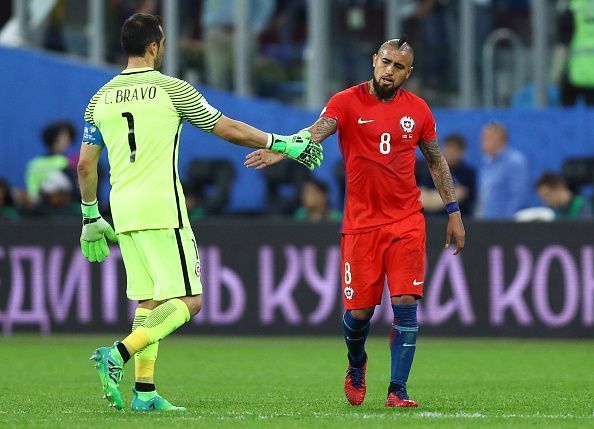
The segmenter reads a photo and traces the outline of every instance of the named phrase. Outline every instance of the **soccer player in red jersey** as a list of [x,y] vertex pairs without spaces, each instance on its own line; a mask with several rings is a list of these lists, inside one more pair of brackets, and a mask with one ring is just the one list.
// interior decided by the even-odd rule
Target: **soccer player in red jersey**
[[[436,187],[449,214],[445,244],[446,249],[454,239],[457,255],[464,247],[465,233],[448,165],[440,150],[433,115],[424,100],[400,87],[413,71],[413,49],[405,39],[394,39],[384,42],[373,56],[373,79],[340,92],[332,97],[314,125],[309,128],[313,141],[320,142],[337,131],[346,174],[346,196],[342,237],[342,286],[344,307],[343,326],[349,361],[344,389],[348,402],[360,406],[366,394],[365,375],[367,359],[365,344],[375,306],[380,304],[384,285],[387,278],[394,316],[391,338],[391,380],[385,405],[389,407],[417,407],[418,403],[409,399],[406,386],[415,351],[418,330],[417,317],[417,300],[423,297],[425,265],[425,223],[414,173],[415,149],[419,147],[427,162]],[[246,166],[259,169],[281,161],[285,156],[259,149],[247,155]]]

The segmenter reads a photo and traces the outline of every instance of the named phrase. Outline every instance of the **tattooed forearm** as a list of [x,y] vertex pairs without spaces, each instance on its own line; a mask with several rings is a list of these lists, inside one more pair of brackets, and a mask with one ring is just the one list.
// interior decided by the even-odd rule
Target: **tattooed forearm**
[[315,142],[321,142],[328,137],[336,132],[337,128],[337,121],[334,119],[326,117],[321,117],[308,129],[311,133],[311,140]]
[[456,201],[456,198],[454,186],[451,174],[447,163],[440,150],[439,145],[436,139],[426,142],[421,143],[420,148],[427,162],[434,183],[445,205],[450,202]]

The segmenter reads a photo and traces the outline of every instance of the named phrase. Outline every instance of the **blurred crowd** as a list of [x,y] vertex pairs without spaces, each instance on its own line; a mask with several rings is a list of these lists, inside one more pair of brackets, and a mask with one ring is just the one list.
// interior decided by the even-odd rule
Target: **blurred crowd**
[[[576,158],[565,160],[561,172],[541,171],[535,183],[531,183],[530,162],[520,149],[510,144],[510,137],[504,124],[497,122],[487,122],[478,137],[484,158],[479,166],[471,165],[465,158],[467,146],[466,138],[459,134],[451,134],[442,139],[442,151],[450,167],[460,208],[465,218],[526,221],[578,220],[593,219],[594,158]],[[229,209],[230,197],[236,175],[232,163],[225,159],[196,159],[189,162],[183,178],[187,207],[191,221],[216,216],[274,216],[291,218],[299,222],[342,221],[342,206],[333,207],[330,203],[329,186],[296,162],[283,162],[263,170],[266,186],[266,202],[261,211],[248,213],[234,213]],[[74,125],[66,121],[49,123],[41,132],[39,145],[41,154],[30,160],[24,168],[26,189],[17,189],[0,176],[0,223],[13,223],[28,218],[80,221],[80,212],[76,168],[78,161],[78,145]],[[443,218],[447,216],[440,196],[435,188],[425,161],[419,157],[414,171],[427,218]],[[333,169],[333,176],[340,193],[338,201],[343,202],[344,190],[344,173],[340,165],[324,167]],[[107,170],[100,165],[100,180],[107,180]],[[535,194],[540,198],[540,205],[534,207]]]
[[[295,104],[303,104],[308,0],[249,0],[249,48],[252,60],[251,87],[254,95],[272,98]],[[477,89],[482,87],[482,80],[487,73],[493,76],[496,106],[527,106],[535,96],[530,74],[521,68],[530,62],[533,49],[529,0],[473,0],[475,29]],[[399,9],[402,31],[415,47],[415,71],[407,86],[414,92],[427,99],[431,106],[456,106],[458,101],[460,0],[400,0]],[[592,32],[594,4],[589,0],[547,0],[550,15],[547,27],[548,46],[553,47],[550,57],[550,104],[572,105],[577,103],[594,104],[594,79],[589,71],[594,63]],[[179,75],[192,83],[210,86],[224,90],[232,90],[234,15],[235,0],[179,0],[181,61]],[[385,38],[386,2],[382,0],[328,0],[330,4],[330,36],[331,56],[329,75],[330,90],[334,92],[368,79],[371,68],[371,55]],[[29,40],[35,45],[46,49],[87,58],[89,47],[88,2],[79,0],[32,0]],[[119,40],[120,26],[125,19],[135,12],[162,13],[163,0],[110,0],[106,2],[107,26],[105,30],[107,58],[110,63],[123,64],[125,59]],[[494,70],[485,70],[483,51],[486,45],[494,42],[494,36],[499,29],[506,29],[509,38],[496,44]],[[10,39],[14,27],[9,24],[12,2],[0,2],[0,43]],[[518,58],[524,60],[524,65],[518,64]]]
[[[465,216],[481,219],[551,220],[592,218],[593,159],[566,160],[560,172],[543,171],[532,184],[530,162],[510,137],[504,124],[489,121],[478,136],[484,157],[480,165],[472,165],[465,160],[467,143],[463,135],[453,134],[443,137],[443,152],[450,166],[462,212]],[[290,103],[301,103],[304,91],[304,61],[306,50],[307,0],[248,0],[251,56],[254,95],[272,97]],[[0,222],[16,222],[24,218],[79,218],[76,172],[78,142],[74,146],[75,127],[67,121],[47,124],[40,137],[40,155],[24,166],[26,189],[17,189],[0,177]],[[415,49],[415,72],[406,87],[427,99],[431,106],[454,105],[457,97],[459,0],[401,0],[399,4],[403,30]],[[550,42],[550,102],[568,106],[579,104],[594,105],[594,0],[550,0],[551,14],[547,29]],[[234,16],[234,0],[180,0],[180,45],[182,50],[180,75],[193,83],[209,85],[222,90],[232,90]],[[371,54],[385,37],[385,2],[381,0],[329,0],[331,4],[330,27],[332,54],[330,76],[332,92],[369,79],[371,68]],[[328,186],[295,163],[286,162],[264,170],[266,181],[266,214],[291,217],[298,221],[340,221],[342,207],[331,207]],[[77,0],[31,0],[30,39],[35,46],[67,54],[86,57],[89,49],[88,2]],[[228,160],[192,160],[185,173],[185,188],[187,207],[193,220],[229,213],[229,198],[235,176],[234,167]],[[529,58],[531,42],[530,0],[474,0],[477,76],[485,76],[480,53],[495,29],[507,28],[523,49],[522,55]],[[106,4],[108,17],[105,31],[108,61],[123,65],[125,58],[119,40],[120,25],[127,17],[138,12],[162,14],[163,0],[108,0]],[[500,48],[495,75],[504,91],[497,95],[497,102],[522,106],[530,89],[529,81],[523,88],[515,87],[509,72],[513,46],[504,43]],[[419,158],[416,169],[417,182],[427,217],[444,217],[443,205],[424,161]],[[9,39],[14,28],[11,24],[12,2],[0,2],[0,43]],[[344,176],[341,165],[330,166],[341,195],[336,200],[343,202]],[[533,208],[536,196],[542,205]]]

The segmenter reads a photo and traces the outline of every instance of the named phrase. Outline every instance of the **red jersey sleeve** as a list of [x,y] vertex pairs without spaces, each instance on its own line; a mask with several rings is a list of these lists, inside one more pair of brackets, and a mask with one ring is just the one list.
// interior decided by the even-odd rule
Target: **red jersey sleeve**
[[338,128],[342,125],[347,104],[344,100],[344,94],[342,93],[338,93],[331,97],[327,104],[321,112],[320,117],[326,117],[334,119],[338,121]]
[[432,140],[437,139],[436,126],[435,120],[431,111],[426,103],[423,103],[426,111],[425,114],[425,119],[423,122],[423,126],[421,131],[421,135],[420,142],[428,142]]

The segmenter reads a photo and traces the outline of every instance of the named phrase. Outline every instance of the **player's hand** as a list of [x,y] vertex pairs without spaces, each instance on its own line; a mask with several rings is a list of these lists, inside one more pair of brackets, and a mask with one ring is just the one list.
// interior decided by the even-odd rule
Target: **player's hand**
[[323,159],[323,149],[320,144],[311,140],[311,132],[304,130],[296,134],[287,136],[272,134],[272,143],[271,150],[279,153],[284,154],[309,168],[311,170],[320,166]]
[[279,153],[264,149],[259,149],[248,154],[244,163],[245,166],[249,168],[254,168],[258,170],[262,169],[271,165],[273,165],[287,158],[287,156]]
[[97,200],[93,204],[89,205],[85,204],[81,204],[81,208],[83,216],[83,225],[80,239],[82,254],[91,262],[102,262],[110,253],[106,238],[113,242],[117,242],[117,237],[114,230],[108,222],[103,219],[99,213]]
[[453,255],[456,255],[460,253],[464,247],[465,243],[465,231],[464,226],[462,222],[461,215],[459,211],[449,214],[446,237],[445,246],[446,250],[450,245],[453,238],[455,240],[456,248]]

